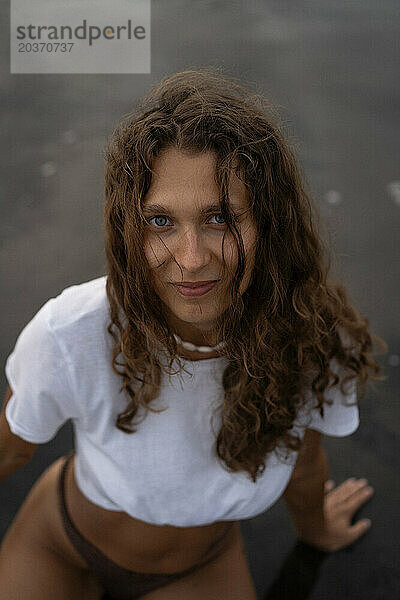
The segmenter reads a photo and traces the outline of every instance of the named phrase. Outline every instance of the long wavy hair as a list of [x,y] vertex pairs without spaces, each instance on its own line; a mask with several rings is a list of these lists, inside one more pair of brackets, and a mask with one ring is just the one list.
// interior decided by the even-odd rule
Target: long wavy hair
[[[116,426],[125,433],[136,432],[134,420],[139,408],[159,412],[150,403],[159,395],[162,369],[170,375],[174,359],[179,369],[185,368],[177,354],[177,346],[159,298],[152,287],[150,267],[144,257],[143,245],[146,222],[142,211],[143,201],[151,183],[153,162],[163,149],[173,148],[190,153],[214,152],[216,159],[216,174],[221,212],[237,246],[237,266],[232,278],[230,304],[216,323],[217,338],[227,342],[224,353],[228,360],[222,376],[224,396],[220,406],[221,426],[216,438],[216,453],[230,471],[247,471],[254,482],[264,470],[266,454],[280,448],[298,450],[302,441],[291,429],[298,410],[307,403],[306,389],[312,391],[322,416],[326,387],[339,384],[344,394],[346,382],[357,379],[357,403],[364,397],[367,378],[382,380],[381,367],[371,356],[373,338],[387,351],[387,342],[369,332],[369,322],[351,303],[344,285],[329,279],[330,257],[319,233],[319,219],[293,152],[282,134],[278,115],[263,95],[247,89],[234,79],[223,76],[217,69],[203,68],[184,71],[165,78],[120,122],[111,136],[105,151],[105,246],[107,265],[106,290],[110,308],[108,331],[113,337],[112,369],[123,379],[121,389],[127,392],[127,408],[117,416]],[[229,178],[232,171],[241,179],[247,190],[250,209],[257,227],[256,259],[249,286],[241,296],[238,290],[247,264],[242,239],[229,206]],[[165,365],[157,352],[161,342],[169,359]],[[344,377],[340,379],[330,360],[336,360]]]

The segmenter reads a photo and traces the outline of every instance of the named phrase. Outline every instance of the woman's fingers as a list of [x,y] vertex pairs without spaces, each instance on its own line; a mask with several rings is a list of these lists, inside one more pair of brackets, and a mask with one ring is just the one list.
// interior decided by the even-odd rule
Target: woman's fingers
[[342,501],[343,507],[349,510],[353,513],[359,508],[373,495],[374,491],[372,487],[364,485],[359,487],[350,494],[347,498]]
[[328,480],[325,482],[324,489],[325,493],[329,493],[334,487],[335,486],[335,482],[332,480]]
[[369,486],[366,479],[356,480],[352,478],[344,482],[339,486],[331,491],[326,497],[326,507],[327,513],[331,519],[344,518],[347,523],[348,532],[351,536],[351,540],[356,539],[366,531],[369,526],[369,521],[365,519],[359,521],[353,525],[350,525],[355,513],[370,499],[374,492],[373,488]]
[[334,481],[330,479],[324,482],[325,497],[323,506],[324,510],[325,522],[321,530],[315,530],[311,527],[307,530],[301,532],[301,539],[321,549],[329,552],[341,549],[353,543],[368,530],[371,524],[370,519],[362,519],[351,525],[355,512],[373,495],[373,489],[364,478],[360,479],[351,478],[336,487]]
[[350,543],[354,542],[355,541],[361,536],[366,533],[366,532],[370,527],[372,522],[368,519],[361,519],[349,528],[349,534],[350,532],[351,539]]
[[359,492],[367,486],[367,480],[363,478],[358,480],[354,478],[350,478],[344,482],[334,489],[332,493],[334,495],[336,503],[348,502],[350,498],[354,495],[358,496]]

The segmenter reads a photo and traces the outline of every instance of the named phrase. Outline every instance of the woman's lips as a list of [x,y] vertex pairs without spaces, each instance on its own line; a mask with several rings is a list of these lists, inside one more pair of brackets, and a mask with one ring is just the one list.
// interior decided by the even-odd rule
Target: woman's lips
[[198,297],[203,295],[210,291],[219,281],[214,281],[212,282],[196,286],[189,287],[184,285],[174,284],[174,286],[178,291],[182,295],[186,297]]

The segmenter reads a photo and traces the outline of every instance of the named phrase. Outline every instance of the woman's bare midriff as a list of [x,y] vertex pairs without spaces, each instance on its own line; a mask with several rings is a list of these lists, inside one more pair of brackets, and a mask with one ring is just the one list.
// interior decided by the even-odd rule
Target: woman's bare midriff
[[68,512],[77,529],[109,558],[123,568],[141,572],[161,572],[170,573],[188,568],[198,561],[216,539],[220,537],[228,527],[231,522],[224,521],[202,526],[180,528],[180,527],[153,525],[134,518],[124,512],[109,511],[89,501],[78,488],[74,475],[74,456],[68,466],[65,482],[65,495]]

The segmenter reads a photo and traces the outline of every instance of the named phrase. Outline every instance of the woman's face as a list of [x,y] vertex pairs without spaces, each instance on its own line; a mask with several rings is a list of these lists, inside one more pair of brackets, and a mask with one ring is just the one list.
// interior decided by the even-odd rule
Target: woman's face
[[[154,160],[152,182],[144,200],[143,210],[147,223],[145,233],[145,254],[152,273],[152,283],[157,294],[165,306],[168,322],[184,340],[201,343],[204,333],[211,332],[216,319],[229,306],[232,281],[238,258],[235,240],[226,226],[219,210],[218,187],[215,181],[215,155],[210,152],[193,155],[184,154],[177,149],[167,148]],[[241,295],[248,287],[254,263],[254,254],[256,239],[256,228],[249,210],[246,191],[243,183],[233,174],[230,181],[230,194],[229,201],[236,218],[236,224],[242,236],[246,258],[246,269],[240,288]],[[180,284],[197,284],[201,282],[215,282],[196,290]],[[227,272],[223,280],[222,243],[225,232],[224,255]]]

